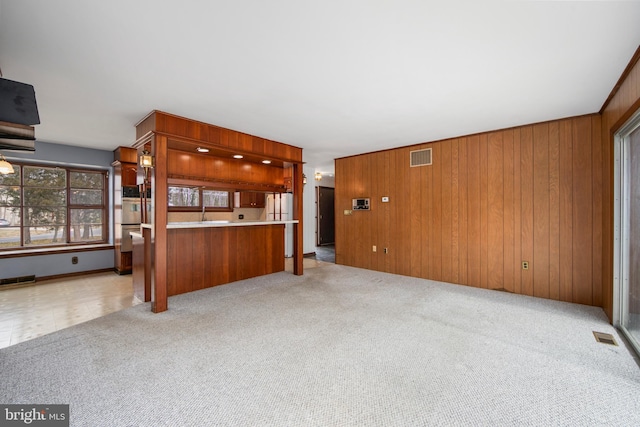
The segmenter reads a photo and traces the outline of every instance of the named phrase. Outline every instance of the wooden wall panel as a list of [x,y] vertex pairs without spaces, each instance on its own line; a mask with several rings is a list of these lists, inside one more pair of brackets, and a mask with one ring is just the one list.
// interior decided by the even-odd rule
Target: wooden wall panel
[[[589,115],[367,154],[336,160],[336,263],[407,275],[554,299],[599,305],[602,284],[597,275],[603,269],[598,262],[604,212],[601,198],[593,195],[603,186],[604,174],[598,175],[598,164],[606,153],[597,147],[601,130],[599,115]],[[432,147],[433,165],[410,168],[409,151]],[[350,209],[353,197],[371,197],[372,211],[343,215],[343,210]],[[529,261],[529,270],[521,270],[522,261]],[[380,203],[381,196],[390,196],[390,203]],[[378,253],[372,253],[372,244],[378,247]],[[384,255],[383,248],[389,247],[389,253]]]
[[[410,275],[419,277],[421,273],[422,257],[422,237],[428,225],[423,223],[422,196],[423,186],[423,182],[421,178],[421,168],[413,167],[415,168],[408,168],[409,174],[409,182],[410,196],[408,201],[410,208],[409,214],[410,228],[412,232],[410,236]],[[407,155],[407,162],[410,156]]]
[[480,187],[480,287],[484,288],[488,288],[488,246],[489,242],[488,229],[488,166],[488,134],[481,134],[479,137],[479,157]]
[[450,245],[450,253],[451,261],[449,267],[450,272],[447,281],[454,283],[460,283],[459,260],[459,226],[460,222],[459,205],[460,190],[459,185],[459,139],[455,139],[451,141],[451,175],[449,192],[451,199],[451,211],[450,216],[451,222]]
[[442,270],[442,235],[441,230],[443,223],[442,200],[442,166],[443,168],[441,143],[436,143],[433,147],[432,155],[433,159],[433,166],[430,166],[432,174],[430,183],[431,199],[430,223],[429,232],[429,257],[431,276],[434,280],[442,280],[443,273]]
[[537,297],[549,298],[549,228],[550,195],[549,154],[549,127],[547,122],[533,126],[533,139],[535,143],[533,148],[533,259],[536,267],[532,270],[533,276],[533,295]]
[[514,143],[512,130],[505,130],[502,136],[503,149],[498,151],[496,154],[503,163],[503,191],[502,195],[503,211],[503,248],[504,254],[503,277],[502,285],[505,291],[514,292],[515,282],[515,269],[519,259],[515,259],[514,243],[515,235],[514,214],[515,210],[514,203]]
[[468,222],[467,226],[468,246],[468,263],[467,267],[469,280],[468,284],[475,287],[480,287],[481,283],[480,264],[481,264],[480,237],[481,220],[480,209],[480,191],[481,187],[480,180],[479,156],[480,150],[479,137],[475,135],[467,139],[468,188]]
[[559,122],[553,122],[549,124],[549,153],[548,157],[549,163],[549,265],[549,293],[548,298],[558,300],[559,296],[560,270],[560,234],[559,189],[560,185],[559,166]]
[[514,129],[513,133],[513,207],[514,211],[513,218],[514,233],[513,234],[514,260],[514,280],[512,289],[510,283],[505,283],[505,289],[510,290],[515,293],[522,294],[522,280],[523,274],[529,274],[521,269],[521,262],[524,258],[522,255],[522,196],[521,191],[522,187],[521,182],[521,129]]
[[592,276],[594,284],[592,288],[592,304],[598,306],[602,306],[602,286],[594,285],[601,282],[603,259],[602,255],[603,251],[603,201],[602,197],[603,193],[603,150],[601,136],[601,116],[597,116],[591,116],[592,142],[592,187],[593,201],[592,206],[593,228],[592,243],[593,247],[592,258]]
[[504,288],[504,228],[505,220],[504,215],[505,211],[504,198],[504,151],[502,133],[493,133],[488,135],[487,204],[488,202],[487,231],[487,270],[488,278],[487,287],[490,289],[500,289]]
[[[458,230],[458,279],[457,283],[469,285],[468,270],[468,214],[468,197],[469,191],[467,138],[459,138],[458,143],[458,201],[459,205]],[[430,168],[423,168],[427,172]]]
[[533,278],[534,274],[534,270],[537,266],[534,256],[534,240],[533,229],[534,225],[533,218],[534,201],[533,192],[534,187],[533,150],[533,131],[531,126],[522,127],[520,134],[521,138],[520,142],[521,146],[520,153],[521,213],[520,217],[521,221],[521,253],[522,261],[529,261],[529,270],[523,270],[521,278],[521,294],[533,296],[534,285]]
[[452,248],[453,244],[452,237],[452,209],[451,205],[452,179],[451,172],[452,168],[451,151],[452,142],[445,144],[440,144],[440,159],[437,163],[441,165],[440,170],[440,184],[441,226],[433,229],[439,231],[440,239],[441,276],[440,280],[448,282],[453,282],[452,265]]
[[588,115],[575,120],[573,124],[573,143],[574,147],[572,159],[573,177],[574,186],[573,191],[573,253],[582,255],[573,257],[573,277],[574,283],[572,301],[584,304],[592,304],[592,264],[593,254],[592,239],[593,233],[592,200],[593,202],[591,171],[591,119]]

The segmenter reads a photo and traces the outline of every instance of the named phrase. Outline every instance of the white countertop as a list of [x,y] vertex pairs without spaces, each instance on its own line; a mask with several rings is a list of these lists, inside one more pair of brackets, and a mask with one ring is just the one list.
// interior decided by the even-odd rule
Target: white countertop
[[225,227],[248,226],[276,225],[293,224],[298,223],[298,220],[265,221],[259,221],[241,220],[239,221],[215,221],[193,222],[176,222],[168,223],[166,228],[169,229],[194,228],[217,227]]

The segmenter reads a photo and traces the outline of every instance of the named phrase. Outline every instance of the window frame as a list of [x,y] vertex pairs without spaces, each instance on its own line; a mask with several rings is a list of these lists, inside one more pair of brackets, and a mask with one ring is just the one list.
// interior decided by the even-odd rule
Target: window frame
[[[223,192],[228,194],[228,207],[211,207],[209,206],[205,207],[205,212],[233,212],[234,208],[234,192],[229,190],[212,187],[208,187],[198,186],[198,206],[168,206],[168,212],[202,212],[204,200],[204,191],[214,191]],[[167,193],[169,193],[171,188],[196,188],[196,186],[182,185],[169,185]]]
[[[109,202],[109,170],[100,168],[84,168],[75,166],[55,165],[12,161],[12,165],[20,167],[19,183],[13,186],[19,187],[20,203],[14,207],[19,208],[20,225],[9,228],[19,228],[19,245],[6,247],[0,247],[0,253],[10,251],[40,251],[58,248],[108,244],[110,227]],[[59,242],[48,244],[35,244],[25,245],[25,227],[34,227],[25,223],[25,209],[29,208],[25,200],[25,189],[36,187],[25,185],[24,167],[56,169],[64,170],[66,182],[64,189],[66,193],[64,206],[60,205],[65,211],[65,223],[64,242]],[[71,176],[72,172],[98,174],[102,175],[102,205],[71,204],[72,190],[80,187],[72,187]],[[71,234],[72,220],[71,211],[79,209],[91,209],[100,210],[102,216],[101,239],[75,241],[71,241]]]

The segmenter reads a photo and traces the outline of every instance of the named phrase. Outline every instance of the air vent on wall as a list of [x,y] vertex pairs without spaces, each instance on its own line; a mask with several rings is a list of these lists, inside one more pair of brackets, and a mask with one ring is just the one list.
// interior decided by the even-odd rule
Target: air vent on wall
[[432,163],[432,151],[431,147],[426,149],[410,151],[410,165],[411,167],[431,165]]

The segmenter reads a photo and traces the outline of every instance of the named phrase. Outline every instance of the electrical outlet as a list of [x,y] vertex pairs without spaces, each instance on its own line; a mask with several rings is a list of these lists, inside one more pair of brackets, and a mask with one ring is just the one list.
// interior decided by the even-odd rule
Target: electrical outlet
[[375,252],[377,252],[377,246],[375,245],[372,246],[372,251]]
[[78,264],[78,258],[77,256],[73,256],[71,260],[72,262],[72,264]]
[[522,269],[524,270],[528,270],[529,268],[529,262],[527,261],[522,261]]
[[351,215],[352,213],[352,211],[350,210],[344,210],[344,215]]
[[387,254],[388,252],[388,248],[385,247],[384,249],[384,253]]

